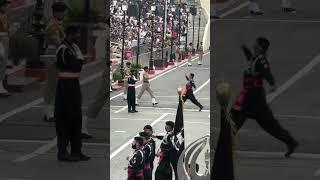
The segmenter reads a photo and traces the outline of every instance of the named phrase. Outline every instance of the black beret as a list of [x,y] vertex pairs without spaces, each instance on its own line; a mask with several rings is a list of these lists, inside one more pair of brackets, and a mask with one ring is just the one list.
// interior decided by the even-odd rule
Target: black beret
[[147,133],[143,131],[144,132],[140,132],[139,135],[139,136],[144,137],[148,137],[149,136],[148,133]]
[[68,6],[66,3],[62,2],[55,2],[55,4],[54,2],[52,6],[51,6],[53,11],[65,11],[70,8]]
[[172,121],[167,121],[166,124],[167,125],[172,127],[173,129],[174,127],[174,122]]
[[151,125],[146,125],[145,127],[144,125],[144,129],[148,129],[152,131],[153,130]]
[[138,137],[134,137],[134,140],[141,145],[143,145],[143,137],[137,136]]

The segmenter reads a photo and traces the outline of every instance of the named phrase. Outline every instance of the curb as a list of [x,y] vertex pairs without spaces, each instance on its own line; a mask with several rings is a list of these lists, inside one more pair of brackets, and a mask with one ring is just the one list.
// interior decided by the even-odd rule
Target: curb
[[[169,65],[168,68],[163,69],[165,70],[155,70],[155,74],[154,75],[150,75],[150,79],[152,79],[166,72],[167,71],[171,70],[171,69],[179,67],[180,65],[186,63],[186,61],[189,59],[186,59],[182,60],[183,61],[177,63],[176,65]],[[191,60],[194,60],[198,58],[199,56],[199,54],[197,54],[193,56]],[[115,82],[111,84],[112,86],[112,90],[114,85],[115,86],[116,86],[119,84],[116,82]],[[119,90],[123,88],[122,86],[118,86],[118,87],[122,87],[120,88],[115,88],[115,90],[113,91],[115,91]],[[138,83],[142,82],[142,80],[141,80],[136,83]],[[208,52],[204,52],[203,54],[207,53]]]

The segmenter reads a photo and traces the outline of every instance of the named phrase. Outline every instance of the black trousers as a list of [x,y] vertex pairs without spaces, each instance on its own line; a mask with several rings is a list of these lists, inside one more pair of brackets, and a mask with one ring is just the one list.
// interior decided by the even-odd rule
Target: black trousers
[[144,169],[144,180],[152,180],[152,169]]
[[259,97],[261,96],[255,96],[257,97],[251,96],[252,97],[249,96],[245,103],[243,111],[239,111],[232,108],[230,112],[233,120],[237,126],[237,130],[239,130],[243,125],[247,118],[255,119],[256,121],[263,129],[274,137],[288,145],[289,145],[295,142],[294,138],[292,137],[288,131],[281,126],[279,122],[274,116],[271,110],[266,101],[265,96]]
[[155,180],[172,180],[172,170],[169,159],[165,158],[160,162],[160,163],[157,168],[155,174]]
[[135,99],[136,98],[135,95],[136,97],[135,93],[136,95],[135,91],[135,87],[131,87],[129,86],[128,88],[127,95],[128,111],[134,110],[132,111],[136,110]]
[[54,115],[56,119],[56,128],[57,138],[58,152],[58,156],[64,156],[67,152],[67,147],[70,141],[71,149],[71,155],[80,155],[82,143],[81,142],[82,115],[81,105],[82,101],[80,85],[79,80],[71,79],[59,79],[58,82],[56,91],[55,108]]
[[202,106],[195,97],[193,93],[194,92],[189,92],[185,94],[187,95],[182,97],[184,102],[186,102],[187,99],[189,99],[192,103],[196,105],[200,108],[202,108]]

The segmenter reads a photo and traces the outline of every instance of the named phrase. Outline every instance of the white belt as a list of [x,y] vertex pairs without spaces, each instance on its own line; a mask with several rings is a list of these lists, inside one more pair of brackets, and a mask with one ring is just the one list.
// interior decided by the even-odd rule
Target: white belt
[[136,85],[132,84],[128,84],[129,87],[134,87]]
[[59,72],[58,75],[60,78],[79,78],[80,77],[80,73],[76,73],[66,72]]

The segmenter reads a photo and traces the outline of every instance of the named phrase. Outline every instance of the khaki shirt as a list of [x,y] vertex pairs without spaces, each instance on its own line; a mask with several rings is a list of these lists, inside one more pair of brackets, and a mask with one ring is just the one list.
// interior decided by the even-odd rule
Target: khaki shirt
[[65,37],[64,29],[62,21],[60,21],[53,17],[54,18],[51,18],[46,28],[45,38],[47,46],[56,46],[56,48],[62,43]]
[[125,77],[126,76],[130,76],[131,74],[131,68],[125,67],[124,72]]
[[149,83],[149,78],[150,80],[149,74],[146,72],[144,72],[143,77],[143,82],[145,83]]

